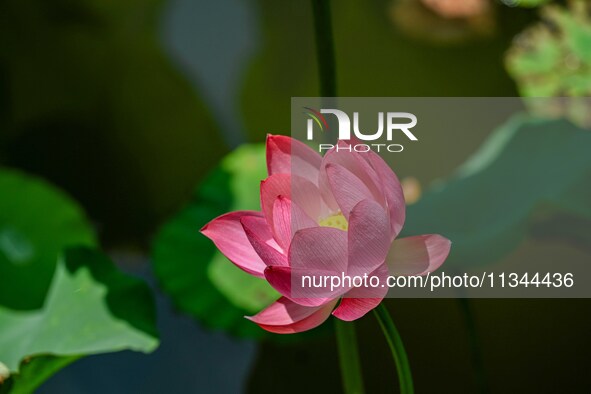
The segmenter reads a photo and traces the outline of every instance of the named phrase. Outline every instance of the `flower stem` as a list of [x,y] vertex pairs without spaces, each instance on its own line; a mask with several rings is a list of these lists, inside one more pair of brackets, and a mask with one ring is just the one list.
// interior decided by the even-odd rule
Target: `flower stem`
[[410,394],[414,393],[413,381],[408,358],[400,335],[390,316],[390,314],[382,302],[374,310],[374,312],[388,343],[394,359],[398,375],[401,394]]
[[339,359],[342,376],[343,387],[346,394],[364,394],[364,387],[357,345],[356,334],[354,324],[350,322],[345,322],[335,318],[335,325],[337,344],[339,352]]
[[336,65],[332,27],[332,23],[330,5],[330,0],[311,0],[314,20],[316,49],[319,74],[320,90],[321,97],[336,97],[337,93],[336,80]]

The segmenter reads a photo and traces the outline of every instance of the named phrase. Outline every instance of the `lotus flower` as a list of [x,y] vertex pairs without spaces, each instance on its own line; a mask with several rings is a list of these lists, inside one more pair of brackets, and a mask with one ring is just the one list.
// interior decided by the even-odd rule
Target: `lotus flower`
[[[403,226],[405,218],[405,202],[399,180],[382,158],[372,151],[360,153],[351,151],[348,143],[341,141],[323,157],[303,143],[285,136],[268,136],[266,144],[268,176],[260,185],[261,211],[240,211],[228,213],[211,221],[200,231],[212,240],[222,253],[238,267],[250,274],[264,279],[283,296],[256,315],[248,318],[266,330],[277,333],[294,333],[309,330],[323,323],[331,314],[342,320],[351,321],[360,318],[379,304],[387,293],[388,287],[383,285],[388,275],[424,275],[437,269],[445,261],[450,249],[450,241],[439,235],[425,235],[396,239]],[[345,274],[351,276],[371,275],[379,278],[381,285],[360,287],[345,285],[335,287],[303,288],[301,280],[306,276],[324,277],[333,275],[341,277]]]

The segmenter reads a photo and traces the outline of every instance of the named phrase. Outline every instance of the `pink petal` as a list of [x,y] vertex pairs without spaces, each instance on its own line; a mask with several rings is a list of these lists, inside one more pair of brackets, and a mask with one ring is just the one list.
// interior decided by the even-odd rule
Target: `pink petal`
[[307,307],[299,305],[283,297],[265,309],[254,316],[246,318],[256,323],[262,328],[268,331],[281,334],[286,334],[306,331],[316,327],[323,323],[329,316],[336,303],[336,300],[326,305],[319,307]]
[[404,238],[395,240],[392,245],[387,257],[387,262],[391,275],[423,275],[436,270],[441,266],[449,254],[451,246],[451,241],[444,237],[435,234],[433,235],[423,235]]
[[341,211],[347,220],[352,209],[361,201],[367,199],[375,199],[371,192],[363,182],[358,177],[342,166],[337,164],[329,164],[326,168],[326,172],[331,191],[340,208]]
[[367,199],[359,202],[353,209],[349,217],[348,246],[348,259],[347,274],[352,276],[368,274],[372,272],[383,264],[387,255],[391,245],[390,226],[388,214],[380,204],[373,200]]
[[322,200],[322,205],[327,207],[322,213],[322,217],[328,216],[341,210],[332,192],[328,178],[326,168],[322,168],[319,177],[319,189]]
[[[341,278],[342,272],[323,270],[313,270],[305,268],[297,268],[286,266],[269,266],[265,271],[265,277],[271,286],[281,294],[296,303],[300,305],[312,307],[324,305],[339,297],[348,291],[350,287],[342,286],[342,282],[334,282],[334,287],[331,287],[331,282],[330,277]],[[321,282],[324,278],[328,278],[326,282]],[[315,284],[321,283],[321,285],[316,287]]]
[[307,179],[317,186],[318,183],[318,174],[322,158],[319,154],[305,144],[297,140],[286,136],[278,135],[267,135],[267,166],[269,175],[276,174],[293,174]]
[[243,217],[241,221],[244,231],[250,243],[263,262],[268,266],[287,266],[288,262],[287,256],[281,249],[274,239],[272,234],[266,221],[263,217]]
[[261,208],[269,224],[273,222],[273,206],[277,197],[282,196],[290,199],[305,211],[304,212],[311,218],[316,220],[319,216],[321,211],[321,200],[320,193],[317,186],[313,184],[308,180],[304,178],[296,176],[291,176],[287,174],[276,174],[268,177],[265,181],[261,182],[260,192],[261,194]]
[[406,206],[402,187],[396,175],[392,170],[380,156],[374,152],[368,152],[369,161],[375,170],[381,182],[381,188],[385,196],[389,211],[390,217],[390,224],[392,229],[393,237],[394,238],[400,233],[405,221],[405,212]]
[[231,261],[237,266],[243,270],[258,277],[264,277],[264,271],[266,265],[254,249],[249,241],[241,224],[241,219],[249,217],[262,219],[262,213],[254,211],[238,211],[223,215],[211,221],[201,229],[202,233],[213,241],[217,248]]
[[[345,321],[352,321],[362,317],[377,306],[384,298],[388,292],[388,288],[385,284],[388,273],[388,267],[384,264],[370,274],[380,279],[378,287],[371,287],[371,285],[364,287],[360,287],[352,289],[344,295],[339,306],[331,313],[336,317]],[[369,279],[367,284],[370,284]]]
[[[324,156],[320,171],[319,180],[320,187],[325,189],[328,181],[326,171],[326,167],[332,164],[336,164],[345,168],[359,179],[369,190],[377,201],[385,205],[385,201],[383,193],[379,185],[381,181],[372,166],[370,165],[367,157],[368,153],[363,153],[345,150],[350,147],[348,142],[339,139],[338,146],[339,150],[333,148]],[[327,196],[327,200],[330,200],[330,196]]]
[[260,189],[261,209],[268,223],[272,223],[273,216],[272,214],[274,201],[280,196],[291,197],[291,176],[288,174],[274,174],[261,182]]
[[346,272],[347,262],[347,232],[329,227],[317,227],[313,228],[309,228],[298,231],[293,237],[288,255],[289,257],[290,266],[294,268],[303,268],[311,270],[316,270],[338,272]]
[[301,229],[316,227],[319,225],[313,220],[296,204],[286,197],[280,195],[275,201],[273,208],[273,225],[275,238],[281,247],[286,250],[288,249],[294,234]]
[[343,297],[341,302],[337,308],[331,313],[336,317],[344,321],[353,321],[359,319],[379,305],[382,301],[384,297],[368,298]]
[[267,280],[278,292],[302,305],[315,306],[324,304],[329,300],[339,296],[349,289],[341,286],[330,287],[326,286],[316,287],[310,286],[302,287],[304,276],[316,277],[335,276],[341,277],[346,271],[347,265],[347,233],[338,229],[326,227],[316,227],[300,230],[293,236],[289,251],[289,267],[274,267],[265,270],[265,276]]
[[[359,152],[343,150],[339,151],[333,150],[324,158],[324,165],[337,164],[341,165],[358,177],[370,190],[377,200],[382,195],[382,191],[380,187],[381,181],[376,172],[369,162],[369,154],[376,154],[372,151],[366,152]],[[351,146],[346,141],[340,140],[338,144],[341,149]]]

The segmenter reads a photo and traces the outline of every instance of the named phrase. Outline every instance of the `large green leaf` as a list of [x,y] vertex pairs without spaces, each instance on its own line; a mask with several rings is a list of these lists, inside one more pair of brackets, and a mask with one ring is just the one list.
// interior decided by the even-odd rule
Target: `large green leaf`
[[[591,224],[591,147],[591,134],[564,120],[545,120],[516,117],[495,132],[476,154],[459,170],[456,176],[432,189],[417,203],[408,208],[404,234],[441,233],[453,241],[453,247],[446,265],[463,268],[493,262],[506,255],[516,247],[530,231],[533,223],[539,223],[540,218],[548,220],[556,215],[568,215],[575,218],[587,227]],[[568,226],[562,225],[563,231],[568,230]]]
[[158,39],[159,22],[164,0],[108,2],[97,0],[7,0],[0,3],[0,84],[7,83],[0,99],[8,104],[0,110],[0,153],[8,164],[42,175],[71,193],[104,228],[104,237],[110,241],[134,241],[152,232],[156,224],[180,205],[196,182],[204,176],[227,150],[212,116],[193,88],[167,56]]
[[[81,356],[129,349],[146,352],[154,351],[158,343],[155,326],[155,308],[149,287],[140,280],[122,274],[107,257],[91,249],[81,247],[66,250],[57,267],[44,307],[34,311],[17,311],[0,306],[0,360],[14,375],[10,384],[15,392],[29,392],[53,372]],[[35,356],[44,356],[36,362]],[[44,357],[48,355],[61,357]],[[28,361],[33,356],[33,362]]]
[[34,309],[42,306],[52,278],[58,255],[66,245],[96,245],[94,234],[83,213],[74,201],[59,190],[39,179],[8,169],[0,169],[0,305],[14,309]]

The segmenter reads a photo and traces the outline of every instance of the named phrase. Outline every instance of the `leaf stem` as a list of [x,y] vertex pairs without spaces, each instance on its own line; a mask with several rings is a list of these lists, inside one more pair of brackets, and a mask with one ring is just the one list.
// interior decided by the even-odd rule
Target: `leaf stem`
[[472,306],[469,299],[463,294],[457,299],[459,304],[468,334],[472,363],[475,372],[477,385],[481,394],[486,394],[490,393],[486,371],[484,366],[483,357],[480,347],[480,341],[475,321],[475,318]]
[[401,394],[410,394],[414,393],[413,381],[408,358],[400,335],[390,316],[390,314],[382,302],[374,310],[374,312],[388,343],[395,362],[398,375]]
[[337,344],[339,352],[339,359],[344,390],[345,394],[364,394],[364,387],[357,345],[356,333],[354,324],[350,322],[345,322],[335,318],[335,325]]

